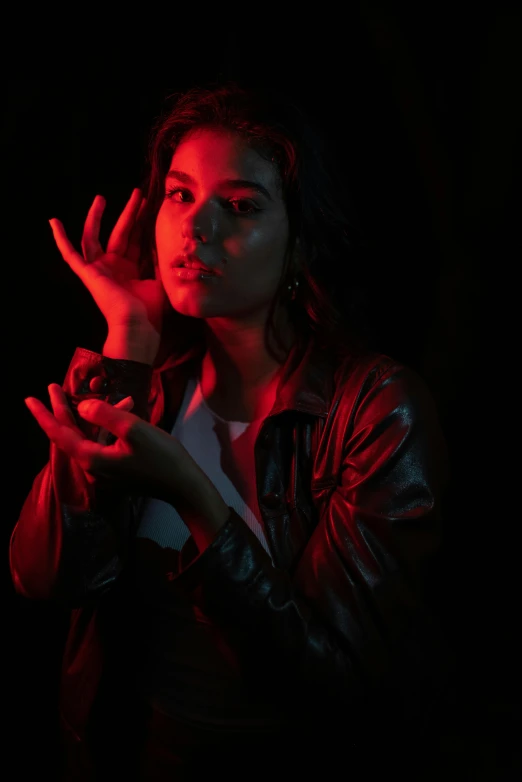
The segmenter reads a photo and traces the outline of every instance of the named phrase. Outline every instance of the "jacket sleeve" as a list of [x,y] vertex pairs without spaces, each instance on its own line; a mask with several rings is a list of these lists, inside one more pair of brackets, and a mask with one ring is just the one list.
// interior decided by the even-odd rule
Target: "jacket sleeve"
[[446,478],[446,447],[438,424],[434,403],[421,378],[413,370],[390,364],[380,375],[367,377],[353,403],[346,405],[347,415],[339,430],[344,431],[337,482],[319,492],[315,500],[321,516],[292,575],[275,567],[257,539],[234,511],[211,545],[175,577],[179,588],[199,595],[210,617],[241,628],[261,657],[258,670],[277,686],[284,700],[319,713],[317,703],[334,701],[344,706],[365,703],[373,710],[372,692],[380,697],[392,687],[405,695],[406,682],[418,689],[423,673],[439,655],[439,635],[424,604],[423,582],[440,542],[440,501]]
[[[131,500],[110,489],[102,480],[91,476],[51,442],[49,460],[36,477],[11,536],[10,547],[10,570],[15,589],[20,595],[37,599],[55,599],[72,607],[102,596],[114,583],[121,572],[128,543]],[[78,403],[84,399],[95,398],[114,404],[130,394],[134,401],[133,412],[143,418],[147,418],[147,403],[151,385],[152,367],[135,361],[111,359],[85,349],[77,348],[65,377],[63,388],[79,426],[88,438],[96,439],[99,428],[87,422],[77,414]]]

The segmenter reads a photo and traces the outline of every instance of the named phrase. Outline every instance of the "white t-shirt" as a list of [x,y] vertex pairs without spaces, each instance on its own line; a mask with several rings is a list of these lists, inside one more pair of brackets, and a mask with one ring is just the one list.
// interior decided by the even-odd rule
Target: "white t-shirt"
[[[188,382],[182,404],[171,434],[176,437],[217,488],[226,504],[233,508],[255,534],[266,550],[270,554],[261,523],[255,484],[254,443],[263,418],[248,423],[225,420],[210,410],[203,397],[199,379],[193,378]],[[158,499],[150,498],[144,504],[142,518],[137,533],[138,537],[150,538],[160,546],[180,550],[190,534],[188,529],[173,506]]]

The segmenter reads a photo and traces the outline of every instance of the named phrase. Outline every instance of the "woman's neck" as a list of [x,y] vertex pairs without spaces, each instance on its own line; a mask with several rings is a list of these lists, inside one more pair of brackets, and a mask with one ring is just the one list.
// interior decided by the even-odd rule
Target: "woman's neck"
[[[227,340],[217,338],[215,332],[209,332],[200,372],[200,383],[203,396],[210,409],[227,420],[253,420],[259,410],[264,408],[265,402],[272,391],[273,384],[276,383],[285,357],[278,361],[268,350],[265,344],[264,333],[251,329],[226,333]],[[293,330],[287,329],[285,345],[288,353],[294,341]]]

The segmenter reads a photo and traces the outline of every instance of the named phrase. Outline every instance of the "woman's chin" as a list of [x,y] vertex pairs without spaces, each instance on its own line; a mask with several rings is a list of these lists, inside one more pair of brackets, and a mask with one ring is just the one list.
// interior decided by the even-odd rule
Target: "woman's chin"
[[168,297],[172,308],[177,314],[187,317],[201,319],[209,316],[207,312],[208,309],[203,302],[195,301],[194,300],[188,301],[186,297],[181,297],[178,295],[173,295]]

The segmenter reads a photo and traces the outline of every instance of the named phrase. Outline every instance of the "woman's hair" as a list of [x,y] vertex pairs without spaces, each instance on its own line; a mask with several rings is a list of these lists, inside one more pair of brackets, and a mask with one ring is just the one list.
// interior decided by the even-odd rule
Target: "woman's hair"
[[[175,149],[185,135],[198,128],[217,129],[237,133],[264,158],[276,165],[289,222],[289,242],[280,282],[270,309],[265,332],[267,348],[276,359],[270,345],[269,334],[282,346],[274,320],[277,304],[286,305],[299,342],[304,346],[312,334],[321,346],[341,356],[365,346],[370,335],[368,311],[361,279],[367,265],[365,246],[345,182],[339,185],[335,179],[339,165],[328,165],[325,144],[309,119],[293,101],[272,91],[243,88],[235,83],[208,88],[196,87],[173,97],[153,129],[149,147],[148,173],[144,190],[147,194],[147,211],[144,217],[144,255],[142,277],[150,277],[154,274],[151,249],[154,245],[154,223],[164,197],[164,182]],[[299,263],[297,276],[290,263],[298,241]],[[290,299],[288,288],[296,277],[299,283],[294,301]]]

